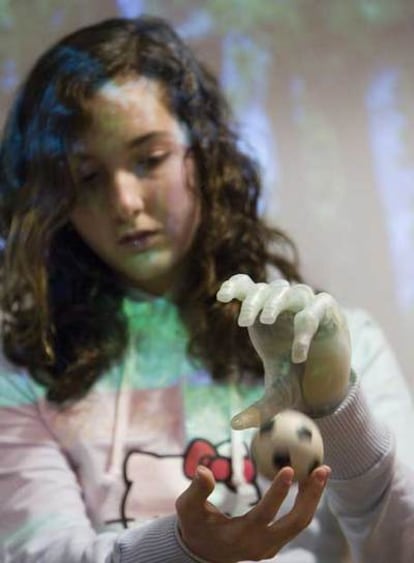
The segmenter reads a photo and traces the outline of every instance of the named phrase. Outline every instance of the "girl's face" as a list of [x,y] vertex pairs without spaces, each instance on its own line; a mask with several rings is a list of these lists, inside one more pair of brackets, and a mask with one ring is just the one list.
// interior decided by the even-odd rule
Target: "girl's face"
[[160,88],[157,83],[143,77],[132,78],[106,83],[87,106],[91,116],[91,126],[76,145],[71,161],[79,195],[70,217],[73,226],[93,251],[117,273],[122,281],[151,293],[161,294],[178,287],[186,266],[185,259],[199,223],[200,212],[193,158],[188,148],[185,131],[164,105]]

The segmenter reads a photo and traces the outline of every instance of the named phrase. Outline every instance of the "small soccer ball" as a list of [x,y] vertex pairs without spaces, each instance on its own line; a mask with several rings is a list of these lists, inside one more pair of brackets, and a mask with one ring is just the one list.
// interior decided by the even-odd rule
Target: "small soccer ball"
[[252,456],[256,464],[258,472],[268,479],[272,479],[280,469],[286,466],[291,466],[294,470],[294,480],[299,482],[305,479],[315,468],[323,463],[324,451],[322,437],[316,424],[307,416],[297,411],[291,410],[284,410],[262,425],[252,440]]

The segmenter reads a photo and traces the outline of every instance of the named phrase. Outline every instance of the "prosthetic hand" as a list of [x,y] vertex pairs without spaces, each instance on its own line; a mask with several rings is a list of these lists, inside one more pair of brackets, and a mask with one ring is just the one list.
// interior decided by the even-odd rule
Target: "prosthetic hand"
[[278,280],[271,283],[254,283],[248,275],[237,274],[225,281],[217,294],[217,299],[225,304],[235,298],[241,302],[238,325],[247,327],[251,341],[263,363],[264,371],[265,393],[261,399],[234,417],[231,423],[234,429],[258,427],[283,409],[292,408],[311,415],[320,415],[334,409],[345,397],[349,384],[351,369],[351,349],[349,332],[344,316],[335,300],[327,293],[315,294],[309,286],[302,284],[290,284],[284,280]]

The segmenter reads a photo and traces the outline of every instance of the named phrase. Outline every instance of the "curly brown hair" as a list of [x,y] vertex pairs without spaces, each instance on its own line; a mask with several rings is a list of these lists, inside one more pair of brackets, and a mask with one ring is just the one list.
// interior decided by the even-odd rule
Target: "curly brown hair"
[[105,82],[117,76],[134,74],[152,79],[160,84],[168,110],[187,128],[200,182],[201,222],[191,250],[191,268],[176,302],[190,333],[189,353],[201,360],[216,380],[224,380],[232,370],[261,375],[262,369],[245,330],[239,329],[235,320],[238,310],[237,303],[218,304],[215,295],[222,282],[234,273],[247,273],[256,281],[265,281],[268,266],[275,266],[287,280],[302,281],[297,266],[297,253],[292,241],[281,231],[268,227],[258,215],[257,206],[261,190],[259,171],[255,162],[241,150],[231,112],[215,78],[163,19],[149,17],[133,19],[111,19],[76,31],[61,40],[40,57],[21,88],[6,125],[0,151],[0,233],[6,241],[2,254],[3,345],[6,356],[17,365],[25,366],[34,378],[47,386],[49,400],[61,403],[83,396],[104,370],[123,356],[127,340],[126,322],[120,307],[123,293],[112,271],[87,246],[71,226],[68,217],[76,199],[76,190],[68,160],[72,145],[89,123],[86,103]]

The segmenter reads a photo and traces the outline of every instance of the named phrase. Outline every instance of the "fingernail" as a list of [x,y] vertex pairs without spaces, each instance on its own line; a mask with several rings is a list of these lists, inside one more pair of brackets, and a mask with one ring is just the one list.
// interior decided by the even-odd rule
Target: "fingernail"
[[292,471],[287,471],[282,473],[281,478],[282,481],[285,485],[290,486],[292,485],[294,475]]
[[331,471],[330,469],[323,473],[318,473],[316,474],[316,478],[319,483],[324,486],[326,483],[330,475]]
[[317,482],[321,484],[321,485],[325,485],[325,484],[327,480],[327,476],[323,474],[317,474],[316,477]]
[[288,475],[283,475],[283,479],[282,480],[284,484],[290,487],[292,485],[293,481],[292,477]]

